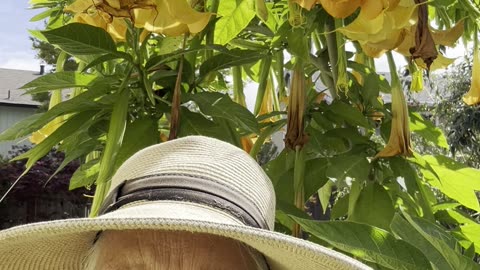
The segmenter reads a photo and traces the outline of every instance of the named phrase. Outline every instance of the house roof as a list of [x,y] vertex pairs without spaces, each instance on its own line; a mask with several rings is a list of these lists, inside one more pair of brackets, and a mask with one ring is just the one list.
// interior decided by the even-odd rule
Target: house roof
[[0,68],[0,105],[2,104],[15,106],[37,106],[41,103],[32,100],[31,95],[22,95],[26,92],[19,88],[29,82],[39,77],[40,73],[39,72],[31,71],[20,70]]

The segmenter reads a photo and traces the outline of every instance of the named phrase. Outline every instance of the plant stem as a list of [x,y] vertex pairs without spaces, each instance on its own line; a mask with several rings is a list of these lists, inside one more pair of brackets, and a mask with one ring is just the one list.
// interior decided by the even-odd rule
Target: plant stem
[[270,67],[272,62],[272,58],[271,55],[267,55],[261,62],[260,66],[259,83],[254,110],[254,115],[258,115],[261,109],[264,97],[265,97],[265,93],[269,74]]
[[[333,80],[335,86],[337,85],[338,77],[338,71],[336,67],[338,63],[338,56],[337,39],[335,31],[335,19],[330,16],[326,19],[325,28],[326,33],[327,31],[326,37],[328,52],[331,68]],[[331,92],[332,99],[336,99],[337,97],[336,89],[330,89],[330,94]]]
[[126,89],[134,66],[129,67],[124,80],[118,90],[119,97],[113,108],[108,131],[106,145],[101,157],[99,173],[96,183],[97,185],[91,209],[90,217],[94,217],[98,215],[98,213],[110,186],[110,181],[109,179],[113,173],[114,163],[119,149],[123,141],[123,136],[125,132],[127,119],[129,95],[129,89]]
[[[177,77],[175,85],[173,97],[172,101],[171,114],[169,140],[177,139],[180,118],[181,88],[182,77],[184,60],[184,56],[183,53],[180,57]],[[185,49],[188,34],[185,34],[182,48]]]
[[274,68],[274,74],[276,74],[276,78],[278,86],[278,95],[281,97],[286,97],[287,95],[285,90],[284,71],[284,57],[283,50],[279,50],[281,51],[274,52],[274,56],[275,60],[273,68]]
[[233,85],[234,101],[245,107],[246,107],[245,97],[244,93],[242,75],[242,67],[240,66],[234,66],[232,67]]
[[[296,146],[295,153],[294,177],[294,203],[296,207],[302,211],[304,211],[305,197],[304,183],[305,167],[305,157],[306,153],[305,148],[300,146]],[[291,234],[296,237],[301,237],[301,232],[299,224],[295,224]]]

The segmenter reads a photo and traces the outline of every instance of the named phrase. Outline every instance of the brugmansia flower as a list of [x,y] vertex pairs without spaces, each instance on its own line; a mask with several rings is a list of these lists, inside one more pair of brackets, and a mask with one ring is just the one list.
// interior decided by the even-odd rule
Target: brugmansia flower
[[294,66],[292,79],[290,87],[290,92],[287,111],[287,131],[285,137],[285,143],[286,147],[295,150],[297,146],[301,147],[307,142],[307,136],[304,132],[304,117],[306,97],[305,91],[306,85],[305,74],[303,64],[298,59]]
[[392,85],[391,93],[392,97],[392,118],[390,136],[387,144],[384,149],[377,154],[374,158],[389,157],[400,155],[410,156],[413,154],[411,148],[410,135],[409,122],[408,109],[405,98],[395,67],[393,57],[390,51],[387,55],[392,79],[391,85]]
[[108,32],[117,40],[124,40],[126,32],[126,24],[124,19],[130,19],[134,23],[135,27],[144,28],[149,31],[170,36],[179,36],[185,33],[197,33],[203,30],[211,18],[211,13],[204,13],[194,10],[186,0],[77,0],[65,8],[65,11],[70,12],[75,14],[73,21],[75,22],[84,23],[103,28]]
[[480,55],[478,51],[478,46],[477,43],[474,49],[473,62],[472,73],[471,86],[469,92],[463,97],[463,101],[468,105],[475,105],[480,103]]
[[210,20],[211,13],[204,13],[194,10],[186,0],[155,0],[155,9],[135,9],[134,12],[135,26],[140,28],[143,27],[149,31],[170,36],[178,36],[188,32],[193,33],[197,33],[203,30]]
[[114,17],[108,13],[105,12],[95,6],[100,1],[82,0],[77,0],[70,5],[65,8],[66,12],[74,13],[73,22],[87,24],[101,28],[107,31],[115,40],[120,41],[125,40],[125,36],[127,28],[126,24],[123,18],[119,17]]
[[351,15],[352,14],[359,8],[363,1],[361,0],[319,0],[320,3],[327,13],[336,18],[345,18]]

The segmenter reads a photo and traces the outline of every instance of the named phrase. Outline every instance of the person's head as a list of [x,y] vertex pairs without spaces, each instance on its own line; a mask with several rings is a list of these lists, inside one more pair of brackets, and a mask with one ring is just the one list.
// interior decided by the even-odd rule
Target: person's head
[[275,196],[272,183],[260,166],[243,150],[232,145],[215,139],[198,136],[191,136],[148,147],[135,154],[122,164],[110,181],[111,187],[97,217],[53,221],[17,227],[0,232],[0,270],[70,270],[113,269],[136,270],[165,269],[179,270],[202,269],[257,269],[282,270],[305,269],[371,269],[356,260],[316,244],[273,231],[275,219]]
[[85,259],[84,270],[129,270],[133,269],[152,270],[160,269],[179,270],[223,269],[227,270],[269,270],[262,255],[241,242],[223,237],[202,233],[196,233],[173,231],[143,230],[113,231],[104,231],[92,248],[89,254]]

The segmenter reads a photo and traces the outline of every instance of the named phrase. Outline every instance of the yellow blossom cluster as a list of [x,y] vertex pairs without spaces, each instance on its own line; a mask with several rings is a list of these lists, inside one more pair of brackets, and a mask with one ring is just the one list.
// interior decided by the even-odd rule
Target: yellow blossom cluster
[[178,36],[187,33],[197,33],[204,29],[211,17],[211,13],[197,11],[191,7],[187,0],[77,0],[65,8],[65,12],[74,13],[73,22],[84,23],[105,29],[114,39],[119,41],[124,40],[127,28],[126,19],[131,20],[134,26],[138,28],[143,28],[148,31],[169,36]]
[[[321,5],[324,10],[332,16],[336,18],[344,18],[350,16],[360,8],[359,14],[353,22],[338,30],[351,40],[359,42],[365,54],[371,57],[380,57],[387,51],[394,50],[408,57],[412,56],[410,49],[415,46],[415,39],[418,26],[418,6],[426,3],[417,4],[414,0],[291,0],[306,9],[310,9],[317,4]],[[464,23],[461,21],[450,29],[444,30],[437,30],[429,27],[435,45],[454,46],[456,42],[463,33]],[[443,68],[452,63],[454,59],[450,59],[439,54],[430,66],[432,70]],[[416,64],[423,68],[427,68],[428,64],[425,64],[421,59],[417,59]]]

